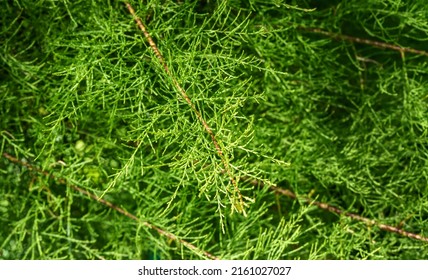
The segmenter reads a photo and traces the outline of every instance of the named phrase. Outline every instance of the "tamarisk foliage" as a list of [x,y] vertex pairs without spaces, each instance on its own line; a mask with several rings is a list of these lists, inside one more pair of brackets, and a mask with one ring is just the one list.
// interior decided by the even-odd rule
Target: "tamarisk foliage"
[[424,1],[373,0],[369,1],[144,1],[39,1],[18,0],[0,2],[0,259],[428,259],[428,189],[426,168],[428,164],[428,72],[428,12]]

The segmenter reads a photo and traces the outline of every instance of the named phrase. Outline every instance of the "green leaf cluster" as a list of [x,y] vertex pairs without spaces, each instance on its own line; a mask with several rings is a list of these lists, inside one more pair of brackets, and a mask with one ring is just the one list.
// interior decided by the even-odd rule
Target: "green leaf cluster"
[[[427,51],[428,17],[425,0],[315,1],[239,0],[221,1],[130,1],[163,55],[171,73],[167,73],[122,1],[15,0],[0,2],[0,150],[48,172],[50,177],[0,157],[0,259],[201,259],[201,254],[67,187],[52,177],[61,178],[98,196],[220,258],[229,259],[428,259],[428,243],[382,231],[378,228],[324,211],[299,199],[293,200],[272,192],[268,187],[275,185],[374,220],[428,236],[428,134],[428,57],[326,36],[312,30],[318,28],[334,33]],[[236,199],[231,180],[209,134],[174,85],[174,79],[180,84],[215,135],[225,159],[244,199],[246,216],[236,212]],[[263,183],[263,187],[250,184],[253,179]]]

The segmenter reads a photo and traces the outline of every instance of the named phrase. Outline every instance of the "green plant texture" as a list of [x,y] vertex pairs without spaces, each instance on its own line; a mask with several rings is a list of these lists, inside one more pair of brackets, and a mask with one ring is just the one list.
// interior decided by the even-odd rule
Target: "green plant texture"
[[[130,13],[124,1],[14,0],[0,3],[0,259],[207,259],[210,255],[222,259],[428,259],[428,242],[391,232],[343,213],[350,213],[423,237],[428,237],[428,12],[426,0],[314,1],[306,0],[130,1],[136,16]],[[154,48],[136,23],[138,17],[155,43]],[[317,207],[313,200],[340,209],[342,214]],[[291,190],[296,197],[282,195],[271,187]]]

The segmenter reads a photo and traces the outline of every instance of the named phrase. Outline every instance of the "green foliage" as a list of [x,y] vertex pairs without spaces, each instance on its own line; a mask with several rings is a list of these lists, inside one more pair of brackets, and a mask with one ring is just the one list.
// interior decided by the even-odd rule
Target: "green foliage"
[[[428,259],[428,244],[363,224],[274,193],[268,187],[273,184],[386,224],[403,226],[404,230],[428,235],[428,205],[427,168],[428,164],[427,57],[329,37],[313,32],[310,28],[427,51],[428,17],[425,1],[376,0],[366,1],[137,1],[130,2],[152,36],[170,69],[172,75],[185,90],[214,133],[246,203],[246,216],[233,210],[236,203],[232,183],[210,137],[190,106],[186,103],[121,1],[84,1],[1,1],[0,102],[0,150],[87,190],[211,254],[226,259]],[[203,257],[193,250],[67,187],[59,181],[1,157],[0,162],[0,259],[199,259]],[[251,186],[245,178],[264,182],[264,187]]]

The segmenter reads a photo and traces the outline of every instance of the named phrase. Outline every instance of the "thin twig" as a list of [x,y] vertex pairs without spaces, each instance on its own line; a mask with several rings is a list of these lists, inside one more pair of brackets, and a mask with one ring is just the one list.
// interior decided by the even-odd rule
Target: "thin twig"
[[169,232],[147,222],[130,213],[124,209],[118,206],[113,204],[105,199],[99,198],[95,195],[75,185],[68,184],[64,178],[59,178],[55,176],[47,171],[34,166],[26,162],[24,162],[14,157],[7,153],[3,153],[3,156],[12,162],[26,167],[31,170],[49,177],[61,184],[63,184],[70,188],[87,196],[95,201],[99,202],[124,215],[140,223],[144,226],[154,230],[160,234],[180,243],[191,250],[199,253],[211,259],[216,260],[220,259],[208,252],[202,250],[198,248],[194,245],[186,241],[179,238],[173,234]]
[[314,33],[321,34],[329,37],[335,39],[349,41],[364,44],[370,45],[377,48],[388,49],[398,51],[401,53],[412,53],[425,56],[428,56],[428,52],[411,48],[399,46],[382,42],[376,41],[345,35],[330,32],[317,28],[313,28],[298,26],[299,29]]
[[[330,212],[349,217],[352,219],[363,222],[371,226],[376,226],[382,230],[391,232],[414,239],[420,240],[421,241],[428,242],[428,237],[425,237],[419,234],[412,233],[390,225],[383,224],[371,219],[361,216],[357,214],[347,212],[331,205],[307,198],[300,198],[294,193],[290,190],[281,188],[277,186],[273,185],[268,187],[276,193],[281,194],[293,199],[298,199],[302,200],[308,204],[317,206],[319,208]],[[248,178],[242,178],[245,180],[246,179],[251,185],[263,187],[266,185],[264,183],[258,180],[248,180]]]
[[166,64],[165,60],[157,46],[141,20],[136,14],[133,8],[130,4],[126,2],[126,6],[129,12],[133,17],[137,24],[137,25],[144,35],[148,41],[151,48],[155,54],[167,75],[170,77],[174,85],[188,105],[189,105],[203,126],[205,130],[209,135],[220,158],[224,166],[225,170],[229,177],[234,187],[235,192],[237,193],[240,205],[238,212],[242,211],[244,215],[246,215],[242,196],[237,184],[237,182],[233,176],[230,168],[227,162],[223,152],[217,140],[215,135],[210,127],[189,97],[186,92],[172,74],[169,69],[168,65]]

